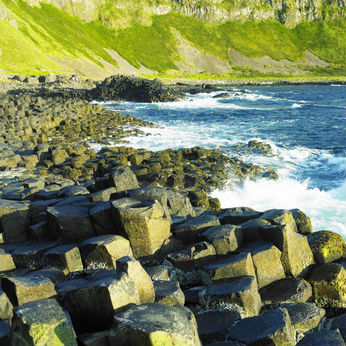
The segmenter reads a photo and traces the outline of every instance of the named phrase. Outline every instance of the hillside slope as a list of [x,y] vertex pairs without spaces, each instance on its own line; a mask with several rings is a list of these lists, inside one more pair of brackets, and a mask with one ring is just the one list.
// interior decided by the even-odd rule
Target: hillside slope
[[35,0],[0,0],[0,69],[5,73],[40,74],[50,72],[64,73],[76,72],[87,77],[102,78],[113,73],[172,74],[183,73],[187,74],[204,72],[232,76],[269,76],[275,74],[294,75],[345,75],[345,49],[346,35],[345,2],[341,0],[303,0],[299,1],[267,0],[192,0],[143,0],[135,1],[85,0],[81,1],[51,0],[40,3]]

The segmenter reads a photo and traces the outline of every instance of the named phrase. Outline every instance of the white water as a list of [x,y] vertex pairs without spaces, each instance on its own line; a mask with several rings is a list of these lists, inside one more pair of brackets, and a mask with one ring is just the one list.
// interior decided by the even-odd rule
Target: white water
[[[327,229],[340,233],[346,238],[346,157],[336,156],[328,150],[308,148],[301,145],[287,146],[283,137],[264,138],[258,137],[258,125],[262,126],[261,132],[267,135],[266,126],[272,136],[272,128],[279,124],[295,125],[299,130],[301,120],[293,116],[280,116],[289,112],[299,112],[306,106],[325,107],[323,99],[320,104],[297,97],[295,90],[287,92],[281,97],[267,89],[263,94],[253,90],[245,90],[245,92],[230,91],[230,97],[223,99],[212,98],[219,93],[189,95],[187,99],[176,102],[152,104],[143,104],[123,103],[115,108],[121,112],[123,108],[135,116],[161,125],[161,128],[141,128],[145,136],[124,138],[131,147],[157,151],[169,148],[174,149],[197,146],[220,149],[230,156],[235,156],[234,145],[245,144],[252,139],[268,142],[272,147],[273,156],[264,156],[251,154],[240,156],[242,160],[263,166],[269,165],[277,170],[279,177],[278,181],[259,179],[255,181],[246,180],[242,186],[236,186],[231,190],[216,190],[211,195],[220,199],[222,208],[245,206],[261,211],[276,208],[292,209],[299,208],[310,217],[315,231]],[[200,117],[200,112],[211,111],[210,118]],[[214,115],[216,109],[226,120],[222,121]],[[243,112],[246,111],[253,112],[253,118],[249,120]],[[154,114],[153,118],[144,118],[143,114]],[[259,115],[256,110],[264,111],[268,116]],[[272,113],[273,108],[278,113],[271,117]],[[330,128],[338,128],[332,122]],[[334,105],[335,108],[346,108]],[[241,100],[241,105],[237,104]]]

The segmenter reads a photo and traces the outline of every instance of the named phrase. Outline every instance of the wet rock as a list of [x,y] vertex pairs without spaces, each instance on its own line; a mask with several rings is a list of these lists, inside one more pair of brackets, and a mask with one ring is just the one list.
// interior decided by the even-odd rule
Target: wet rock
[[280,307],[285,308],[289,314],[292,326],[297,330],[301,331],[305,331],[313,329],[317,327],[321,321],[325,314],[325,310],[317,307],[315,304],[309,303],[286,303],[284,304],[280,304]]
[[174,227],[173,233],[175,237],[182,240],[186,243],[192,243],[201,240],[201,234],[206,230],[211,227],[221,225],[217,217],[213,215],[207,214],[200,214],[202,215],[192,218],[191,218],[184,222]]
[[218,281],[224,281],[227,279],[248,275],[256,277],[255,268],[253,262],[252,257],[250,253],[242,253],[238,254],[232,255],[218,259],[209,264],[202,267],[201,279],[204,284],[210,285]]
[[295,336],[294,329],[291,324],[290,318],[286,309],[279,308],[272,311],[253,317],[243,319],[238,321],[227,331],[230,338],[243,342],[248,345],[262,345],[293,346],[295,345]]
[[225,310],[221,311],[207,311],[196,315],[196,319],[198,326],[198,330],[201,340],[204,344],[208,344],[216,340],[224,340],[228,337],[227,332],[228,328],[234,324],[234,322],[241,319],[241,315],[236,311],[230,311]]
[[117,272],[125,273],[134,281],[138,291],[140,303],[153,303],[155,300],[155,293],[153,283],[151,279],[140,263],[140,262],[130,257],[126,256],[121,258],[116,261]]
[[6,242],[18,242],[27,240],[26,229],[28,225],[29,219],[29,208],[30,204],[26,202],[20,202],[0,199],[0,228],[4,234],[4,238]]
[[285,277],[285,272],[281,262],[281,251],[276,248],[272,243],[264,241],[256,241],[248,244],[239,251],[251,253],[252,258],[256,273],[259,288],[266,286],[273,282],[281,279]]
[[44,299],[30,302],[14,309],[14,315],[11,326],[10,337],[11,345],[25,346],[28,345],[35,345],[40,346],[49,345],[64,346],[62,345],[77,346],[76,336],[73,328],[67,316],[55,299]]
[[312,287],[306,280],[297,278],[285,278],[280,280],[276,281],[260,290],[261,297],[264,304],[275,304],[287,302],[305,302],[309,300],[312,296]]
[[297,344],[297,346],[314,346],[318,345],[329,346],[344,346],[345,344],[339,331],[337,330],[332,330],[328,331],[325,330],[321,331],[316,331],[312,333],[310,333],[304,336]]
[[309,244],[314,256],[315,261],[320,264],[329,263],[334,261],[346,255],[346,244],[344,238],[339,234],[329,231],[324,230],[312,233],[308,238]]
[[291,209],[290,211],[292,214],[296,223],[298,232],[301,234],[307,235],[312,233],[313,232],[312,225],[310,218],[304,213],[299,209]]
[[185,306],[185,295],[181,289],[178,281],[157,280],[153,282],[155,291],[156,302],[161,304],[165,304],[174,306],[178,305]]
[[340,264],[330,263],[320,265],[315,265],[307,279],[307,281],[312,285],[314,297],[319,306],[324,307],[337,307],[346,308],[346,270]]
[[113,172],[110,177],[112,184],[116,189],[117,191],[130,190],[139,188],[139,186],[136,175],[128,168],[122,168]]
[[256,278],[252,276],[241,276],[243,277],[233,278],[221,283],[216,283],[210,286],[208,286],[199,293],[200,304],[206,308],[231,307],[242,314],[243,317],[248,316],[254,316],[259,313],[261,306],[261,299],[258,292],[258,288]]
[[124,256],[132,256],[132,250],[130,244],[128,240],[120,236],[114,235],[103,235],[101,236],[94,237],[84,240],[79,246],[84,266],[87,269],[94,269],[98,268],[111,269],[116,268],[116,263],[118,259]]
[[110,343],[123,346],[151,345],[164,345],[171,346],[175,345],[196,346],[201,346],[198,334],[196,321],[194,315],[188,308],[179,306],[170,306],[163,304],[145,304],[131,308],[125,312],[114,315],[114,325],[115,329],[114,336],[110,338]]
[[49,250],[44,253],[45,261],[50,266],[58,268],[63,270],[64,274],[72,273],[84,270],[83,269],[83,265],[79,249],[77,246],[71,244],[67,245],[63,245],[55,247]]
[[123,273],[117,273],[114,271],[106,271],[95,275],[91,278],[87,279],[79,279],[67,281],[57,285],[56,288],[62,304],[63,308],[69,312],[75,329],[77,333],[95,332],[108,329],[111,327],[114,311],[132,303],[139,304],[139,295],[135,284],[133,280]]
[[238,225],[259,217],[263,214],[262,212],[258,212],[251,208],[246,207],[243,207],[239,208],[231,208],[227,210],[222,214],[219,217],[220,222],[222,225],[227,224],[229,224]]
[[[164,209],[161,204],[157,201],[149,203],[134,203],[120,200],[112,203],[113,208],[112,212],[119,224],[121,230],[128,238],[132,247],[133,253],[136,258],[153,255],[171,235],[170,228],[171,220],[167,217]],[[123,201],[124,207],[120,206]]]
[[11,302],[13,306],[19,306],[32,301],[48,298],[55,296],[56,294],[52,281],[46,278],[38,277],[2,277],[1,280],[2,289],[6,294]]
[[226,224],[226,225],[211,227],[206,231],[202,233],[202,237],[213,245],[216,251],[217,255],[225,255],[229,253],[238,249],[242,245],[243,239],[241,228],[237,226],[231,225]]

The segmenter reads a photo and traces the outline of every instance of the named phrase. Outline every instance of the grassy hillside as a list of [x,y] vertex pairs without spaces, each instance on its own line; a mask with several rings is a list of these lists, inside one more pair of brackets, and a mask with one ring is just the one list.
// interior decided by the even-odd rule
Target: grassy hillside
[[[117,62],[108,54],[105,48],[114,50],[134,66],[138,68],[142,65],[161,74],[178,70],[175,63],[182,59],[177,50],[177,39],[172,28],[176,30],[194,47],[203,52],[209,53],[231,64],[228,53],[230,48],[250,58],[268,56],[276,60],[286,59],[297,62],[303,59],[306,51],[310,51],[331,65],[327,68],[312,68],[310,73],[322,75],[345,75],[345,65],[346,20],[342,18],[326,22],[316,21],[300,24],[292,30],[275,21],[237,23],[229,22],[218,25],[209,24],[194,18],[174,13],[152,16],[149,22],[142,24],[132,21],[130,26],[122,29],[109,29],[99,20],[89,23],[67,14],[51,5],[43,4],[38,7],[32,7],[20,0],[0,0],[10,11],[11,18],[16,20],[16,26],[0,19],[0,69],[12,73],[27,73],[68,72],[68,64],[62,62],[86,59],[95,65],[104,68],[107,63],[117,67]],[[235,66],[233,73],[240,75],[249,70]]]

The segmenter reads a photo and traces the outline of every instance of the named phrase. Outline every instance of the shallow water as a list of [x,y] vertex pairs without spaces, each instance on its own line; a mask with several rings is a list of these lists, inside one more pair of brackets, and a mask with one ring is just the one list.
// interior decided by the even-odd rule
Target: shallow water
[[297,86],[230,88],[221,92],[229,92],[228,98],[213,98],[221,91],[187,96],[185,100],[175,102],[151,104],[129,103],[125,102],[115,105],[107,102],[107,106],[124,114],[131,114],[142,119],[161,125],[161,128],[142,128],[146,135],[126,138],[129,146],[154,150],[200,146],[211,148],[220,148],[226,155],[235,156],[234,145],[244,144],[253,139],[269,142],[273,149],[273,156],[253,154],[239,157],[244,161],[262,165],[269,165],[277,169],[280,179],[275,182],[264,179],[254,181],[247,181],[241,186],[237,186],[230,190],[216,190],[211,195],[219,198],[223,207],[248,206],[261,211],[273,208],[299,208],[308,214],[312,219],[314,230],[329,229],[346,236],[346,86]]

